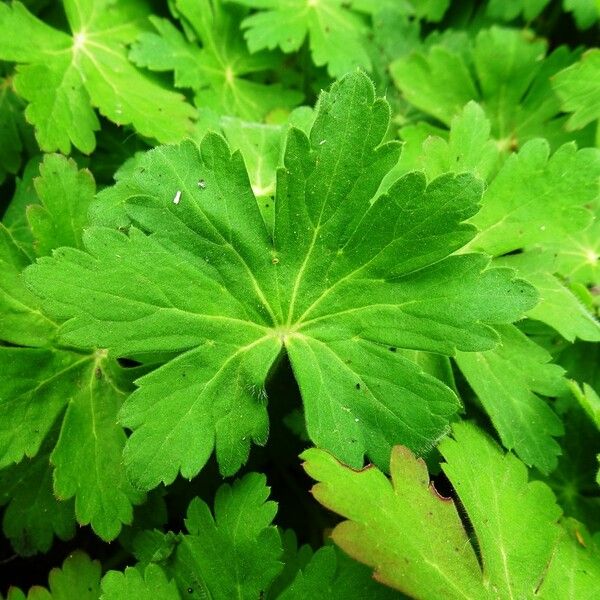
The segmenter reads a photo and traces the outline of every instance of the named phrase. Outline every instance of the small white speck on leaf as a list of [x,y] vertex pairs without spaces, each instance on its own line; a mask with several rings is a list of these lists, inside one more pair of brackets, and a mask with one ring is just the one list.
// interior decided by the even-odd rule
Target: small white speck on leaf
[[181,197],[181,193],[182,193],[179,189],[176,193],[174,198],[173,199],[173,203],[177,205],[179,204]]
[[200,179],[197,184],[199,189],[206,189],[206,183],[204,179]]
[[326,140],[323,140],[319,142],[319,145],[322,145],[326,143]]

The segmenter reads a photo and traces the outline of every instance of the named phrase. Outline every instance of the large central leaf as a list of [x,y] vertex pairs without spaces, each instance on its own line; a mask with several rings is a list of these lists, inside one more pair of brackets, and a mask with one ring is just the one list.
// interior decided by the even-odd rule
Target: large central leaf
[[399,145],[382,142],[389,123],[389,109],[365,75],[353,73],[320,97],[318,114],[309,136],[293,128],[288,135],[283,168],[278,175],[273,236],[263,221],[239,153],[231,154],[223,138],[210,133],[198,147],[192,142],[152,149],[139,162],[136,170],[103,195],[103,201],[123,208],[132,224],[127,232],[101,227],[89,229],[83,238],[87,252],[64,247],[28,270],[28,282],[44,300],[45,309],[56,318],[68,319],[61,331],[62,342],[77,347],[101,347],[123,356],[176,356],[138,381],[139,387],[124,404],[120,419],[132,431],[124,455],[133,481],[145,488],[172,481],[179,472],[190,478],[200,470],[214,449],[223,474],[233,474],[247,458],[251,441],[265,443],[268,430],[264,385],[271,366],[285,347],[302,393],[310,439],[353,467],[361,466],[365,454],[380,466],[389,463],[390,446],[400,442],[421,453],[427,451],[445,432],[460,403],[454,393],[396,350],[409,349],[446,354],[493,349],[499,337],[490,325],[513,322],[535,303],[535,291],[508,269],[491,269],[484,254],[453,254],[475,236],[476,228],[463,222],[476,212],[482,186],[471,175],[445,175],[426,185],[423,174],[407,174],[377,198],[380,182],[398,160]]

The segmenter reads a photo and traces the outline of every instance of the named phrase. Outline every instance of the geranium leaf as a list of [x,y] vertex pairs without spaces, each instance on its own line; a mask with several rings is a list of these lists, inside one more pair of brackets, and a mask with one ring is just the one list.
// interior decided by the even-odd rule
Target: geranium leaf
[[212,109],[220,114],[235,116],[250,120],[262,120],[271,110],[292,107],[300,102],[302,95],[299,91],[287,88],[278,83],[264,84],[246,77],[258,73],[274,73],[282,61],[277,54],[265,52],[251,54],[239,34],[240,20],[244,14],[231,5],[223,6],[220,0],[203,0],[199,2],[188,0],[177,0],[175,8],[184,25],[190,29],[203,47],[189,41],[171,22],[164,19],[150,18],[157,33],[143,32],[133,46],[129,57],[137,64],[158,71],[175,71],[175,84],[179,87],[191,87],[196,93],[196,102],[199,107]]
[[[126,477],[122,464],[122,453],[126,435],[117,422],[117,414],[129,390],[128,378],[120,376],[120,369],[106,352],[89,346],[82,351],[72,351],[57,344],[55,336],[59,319],[52,321],[42,314],[38,299],[27,289],[20,273],[30,261],[7,229],[0,224],[0,305],[5,312],[0,329],[0,339],[10,345],[0,344],[0,404],[3,416],[0,425],[0,466],[16,476],[30,477],[34,471],[52,479],[51,493],[40,484],[39,502],[51,501],[43,494],[53,494],[62,501],[74,498],[75,516],[80,524],[89,524],[102,539],[109,540],[116,538],[124,523],[131,523],[133,516],[132,505],[142,502],[143,494],[134,490]],[[40,176],[35,180],[36,202],[18,205],[22,213],[27,212],[31,229],[28,238],[38,253],[47,253],[60,244],[81,245],[81,230],[87,222],[87,210],[96,186],[88,170],[78,170],[74,162],[58,155],[46,155],[40,166]],[[64,537],[66,528],[46,520],[38,533],[29,539],[28,552],[47,548],[46,532],[54,530]],[[23,487],[15,486],[4,500],[24,495]],[[57,510],[60,515],[73,510],[70,502]],[[52,515],[39,515],[47,520]]]
[[503,326],[496,329],[501,334],[501,344],[492,350],[478,353],[458,353],[456,360],[467,380],[480,399],[507,449],[513,450],[528,466],[535,466],[545,474],[556,468],[557,457],[561,452],[560,447],[553,438],[564,433],[561,421],[546,401],[538,396],[557,396],[566,389],[562,376],[564,372],[558,365],[548,364],[552,356],[513,326]]
[[475,228],[462,222],[476,213],[482,185],[470,175],[444,175],[427,186],[422,175],[409,173],[375,201],[381,181],[398,159],[398,145],[381,142],[389,124],[389,109],[363,73],[348,76],[322,96],[309,137],[295,128],[289,132],[282,170],[278,174],[273,237],[262,219],[239,153],[231,154],[223,138],[209,133],[198,148],[192,141],[153,150],[140,159],[134,172],[120,180],[107,197],[123,203],[131,221],[128,234],[106,228],[91,228],[84,237],[87,252],[64,247],[28,270],[27,281],[42,296],[48,313],[69,319],[59,333],[64,344],[106,348],[120,357],[175,353],[179,356],[138,381],[140,388],[124,404],[120,418],[133,432],[124,455],[133,481],[146,489],[174,479],[179,472],[191,478],[201,469],[215,446],[222,473],[231,474],[247,459],[251,439],[264,444],[267,432],[264,382],[283,346],[288,353],[306,406],[308,434],[353,466],[361,466],[364,454],[385,465],[392,444],[401,440],[423,453],[447,431],[449,421],[460,405],[454,393],[394,350],[404,348],[450,354],[491,349],[499,339],[491,325],[515,321],[537,301],[533,289],[507,269],[489,269],[487,258],[479,254],[452,254],[473,238]]
[[32,14],[19,2],[0,5],[0,28],[7,33],[0,43],[0,59],[20,63],[14,81],[15,90],[29,102],[26,112],[27,119],[35,126],[36,136],[42,150],[69,153],[72,145],[86,154],[95,149],[95,132],[101,127],[93,107],[119,125],[132,124],[140,134],[166,142],[180,140],[190,128],[194,111],[180,95],[165,89],[143,75],[128,61],[125,44],[132,42],[140,31],[141,20],[146,16],[144,6],[137,2],[125,4],[102,0],[91,5],[83,0],[64,0],[64,6],[71,33],[65,33],[46,24]]
[[246,29],[246,37],[250,51],[255,52],[266,48],[271,49],[278,47],[287,53],[297,51],[308,37],[313,62],[318,66],[326,65],[330,76],[339,77],[359,67],[369,70],[372,64],[367,50],[366,36],[368,29],[365,23],[357,13],[348,8],[342,0],[322,0],[318,2],[307,2],[302,0],[236,0],[234,2],[259,10],[242,21],[242,27]]
[[564,118],[560,114],[560,101],[552,89],[550,77],[576,60],[577,56],[562,45],[545,58],[546,43],[521,31],[494,26],[480,31],[472,42],[465,38],[458,44],[433,41],[426,50],[416,51],[393,62],[390,68],[394,81],[408,101],[421,110],[447,125],[462,109],[467,102],[474,100],[485,106],[486,116],[490,119],[493,136],[504,151],[513,150],[533,138],[543,135],[555,146],[573,138],[563,131]]
[[[470,423],[454,425],[453,438],[443,440],[440,450],[445,460],[442,467],[454,488],[472,528],[474,540],[469,539],[453,500],[439,495],[429,480],[425,463],[403,447],[396,447],[392,453],[391,480],[373,466],[357,471],[345,467],[323,450],[311,449],[303,453],[305,471],[319,482],[313,488],[313,495],[324,505],[347,519],[335,527],[331,537],[350,555],[374,568],[376,578],[416,598],[426,600],[440,598],[468,598],[474,600],[496,598],[565,598],[594,597],[598,592],[598,549],[583,527],[571,521],[559,523],[561,512],[550,489],[542,482],[528,480],[526,467],[511,453],[504,455],[495,443]],[[480,553],[481,565],[475,553],[475,543]]]
[[600,49],[591,49],[582,56],[581,60],[556,74],[553,81],[553,88],[560,99],[564,110],[573,113],[566,124],[573,129],[578,129],[600,118]]

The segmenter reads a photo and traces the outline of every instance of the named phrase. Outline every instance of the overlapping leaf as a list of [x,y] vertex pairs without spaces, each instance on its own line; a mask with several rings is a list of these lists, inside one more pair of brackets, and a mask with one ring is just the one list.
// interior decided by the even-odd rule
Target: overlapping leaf
[[561,101],[563,110],[572,114],[566,125],[574,129],[581,128],[593,121],[600,119],[600,49],[591,49],[582,56],[581,60],[556,74],[553,81],[553,88]]
[[477,394],[490,417],[505,447],[515,451],[527,465],[534,465],[546,474],[556,467],[557,457],[561,452],[560,447],[553,438],[564,433],[561,421],[547,403],[537,395],[556,397],[565,391],[562,368],[550,363],[551,355],[513,326],[497,327],[502,341],[498,348],[480,353],[458,353],[456,360],[467,380]]
[[572,381],[570,385],[572,392],[561,396],[558,405],[558,411],[565,428],[565,435],[562,441],[563,452],[557,469],[545,480],[552,488],[567,515],[585,523],[593,531],[600,529],[600,498],[598,494],[598,487],[600,479],[599,463],[600,455],[600,398],[591,386],[586,383],[581,386]]
[[322,96],[310,137],[293,128],[288,137],[283,167],[278,177],[273,238],[262,219],[239,154],[230,152],[223,138],[208,134],[199,148],[191,142],[149,151],[131,177],[121,180],[110,194],[123,202],[132,221],[129,234],[105,228],[90,229],[85,236],[86,253],[65,247],[28,271],[27,281],[43,297],[47,312],[69,319],[59,334],[65,344],[106,348],[124,357],[180,352],[178,357],[138,381],[139,389],[125,402],[120,420],[133,431],[124,455],[134,482],[147,488],[173,480],[178,472],[192,478],[215,449],[222,473],[234,473],[246,459],[251,441],[265,443],[268,425],[263,387],[271,366],[285,346],[303,397],[309,436],[353,466],[361,466],[364,454],[385,465],[392,443],[401,440],[420,453],[429,449],[445,432],[460,403],[452,391],[394,350],[408,348],[448,354],[493,348],[498,338],[490,324],[512,322],[535,303],[535,291],[506,269],[488,269],[488,260],[480,254],[450,255],[474,237],[474,228],[461,222],[475,213],[482,187],[470,176],[444,176],[426,186],[423,175],[406,175],[371,205],[382,179],[398,158],[396,143],[381,144],[389,119],[386,101],[375,99],[372,85],[363,74],[353,74]]
[[484,197],[481,211],[472,219],[480,231],[472,244],[473,248],[482,248],[494,255],[500,255],[514,250],[557,241],[569,234],[582,232],[594,220],[594,214],[590,208],[599,198],[600,152],[594,148],[577,149],[573,143],[563,145],[552,156],[546,140],[538,139],[526,143],[518,154],[510,155],[503,168],[492,181]]
[[28,556],[40,552],[47,552],[51,547],[54,535],[63,540],[71,539],[75,533],[74,504],[69,501],[58,502],[53,492],[52,469],[49,455],[56,441],[56,436],[51,432],[46,439],[44,445],[33,459],[26,459],[20,463],[0,470],[0,504],[7,504],[3,518],[3,531],[17,553],[22,556]]
[[598,236],[597,207],[600,194],[600,152],[592,147],[579,150],[572,144],[563,145],[551,156],[546,142],[540,139],[526,143],[519,153],[509,156],[501,167],[496,145],[490,138],[490,124],[479,106],[470,102],[452,121],[447,141],[442,135],[431,135],[420,125],[404,128],[403,133],[407,139],[400,162],[394,170],[396,174],[418,169],[424,171],[430,180],[446,172],[470,172],[490,183],[482,198],[482,210],[471,220],[481,230],[469,246],[497,255],[496,264],[516,268],[522,276],[535,285],[540,295],[540,301],[527,315],[548,324],[570,341],[576,338],[597,342],[600,335],[600,327],[590,312],[569,288],[568,283],[577,283],[593,287],[599,279],[600,236]]
[[188,0],[176,0],[175,7],[183,22],[201,44],[201,48],[189,41],[170,21],[156,17],[150,17],[156,33],[144,32],[131,49],[130,57],[136,64],[158,71],[175,71],[175,86],[192,88],[196,93],[197,106],[210,108],[219,114],[234,116],[249,120],[260,120],[273,109],[292,107],[300,102],[302,94],[296,90],[285,88],[280,84],[267,84],[247,78],[247,75],[271,73],[282,63],[277,54],[266,52],[250,54],[240,33],[239,24],[242,14],[231,6],[223,6],[220,0],[203,0],[199,2]]
[[0,45],[0,60],[19,63],[14,80],[15,91],[29,102],[25,115],[35,127],[36,137],[42,150],[69,153],[73,146],[87,154],[95,149],[95,133],[100,126],[94,107],[103,115],[119,125],[131,124],[142,135],[166,142],[180,140],[190,128],[194,111],[180,95],[165,89],[143,75],[128,61],[125,45],[133,41],[141,30],[147,10],[140,1],[64,0],[63,4],[71,32],[66,33],[48,25],[29,12],[20,2],[0,4],[0,28],[4,33]]
[[454,439],[443,440],[440,449],[445,460],[442,466],[457,494],[472,526],[481,558],[481,565],[453,501],[440,496],[430,482],[424,462],[415,458],[406,448],[398,447],[392,452],[391,482],[374,466],[358,472],[345,467],[323,450],[311,449],[303,454],[306,471],[319,482],[313,489],[313,494],[322,504],[349,519],[336,526],[332,535],[336,543],[352,556],[374,568],[376,578],[418,599],[457,598],[479,599],[504,598],[591,599],[600,592],[599,550],[580,524],[571,522],[559,526],[561,512],[550,489],[542,482],[528,482],[525,466],[511,454],[504,455],[490,439],[470,424],[461,424],[454,427]]
[[[264,593],[282,570],[282,548],[279,533],[271,523],[278,507],[275,502],[268,500],[269,490],[263,475],[251,473],[231,484],[222,485],[216,493],[213,514],[206,503],[196,497],[189,505],[185,522],[188,533],[175,536],[171,533],[164,536],[158,532],[143,541],[145,555],[151,554],[152,559],[162,566],[162,570],[151,562],[138,565],[139,572],[129,568],[124,573],[108,572],[103,581],[103,597],[107,599],[120,598],[123,591],[122,582],[134,593],[155,590],[165,598],[179,598],[178,589],[182,597],[223,599],[236,598],[252,600]],[[148,552],[148,545],[155,541],[160,545],[162,538],[169,540],[169,534],[173,541],[165,543],[163,552]]]
[[314,553],[309,546],[297,547],[296,538],[291,531],[282,534],[271,524],[278,506],[268,498],[269,490],[262,475],[251,473],[229,485],[222,485],[216,493],[213,514],[207,504],[197,498],[189,504],[186,522],[187,533],[180,534],[145,531],[136,538],[136,555],[140,561],[135,567],[127,567],[124,572],[109,571],[102,580],[103,600],[117,600],[121,598],[157,598],[167,600],[180,598],[226,600],[233,598],[252,600],[262,597],[283,600],[301,600],[308,597],[345,600],[357,595],[375,600],[389,600],[400,597],[396,592],[373,581],[368,568],[350,559],[335,547],[325,547]]
[[560,115],[560,100],[552,90],[550,77],[573,62],[577,56],[563,46],[558,48],[545,58],[546,44],[538,39],[533,39],[525,32],[495,26],[480,31],[472,43],[464,37],[460,44],[433,40],[426,51],[415,52],[392,63],[390,69],[396,84],[408,101],[447,126],[468,101],[475,100],[482,104],[491,123],[493,136],[504,150],[514,150],[533,137],[544,136],[555,146],[571,138],[564,130],[565,118]]
[[[120,379],[119,369],[103,350],[72,351],[56,344],[55,335],[57,324],[41,313],[39,302],[24,285],[20,272],[30,261],[6,228],[2,225],[0,255],[1,307],[3,312],[0,339],[11,345],[0,345],[0,401],[3,417],[0,426],[0,466],[8,469],[2,475],[13,479],[3,494],[3,503],[13,499],[5,515],[4,527],[18,549],[25,553],[47,549],[51,532],[65,538],[73,530],[67,513],[72,507],[58,505],[54,496],[62,500],[75,498],[75,516],[80,524],[90,524],[103,539],[115,539],[123,524],[132,521],[132,503],[139,503],[143,496],[131,487],[122,468],[122,451],[126,434],[116,422],[116,415],[128,390]],[[74,163],[58,155],[48,155],[40,166],[41,177],[35,181],[39,199],[26,210],[31,224],[32,247],[42,254],[61,244],[79,245],[87,207],[94,194],[94,184],[89,172],[79,171]],[[53,507],[48,513],[32,514],[19,510],[15,502],[34,489],[38,491],[34,502]],[[32,490],[27,490],[21,482],[29,482]],[[34,485],[31,479],[36,473],[38,478]]]
[[367,48],[367,39],[368,27],[359,14],[348,8],[343,0],[245,0],[235,0],[235,2],[259,10],[256,14],[252,14],[242,22],[242,27],[246,29],[246,38],[251,52],[279,47],[286,53],[298,51],[307,37],[313,62],[318,66],[326,65],[330,76],[340,77],[359,67],[370,70],[371,62]]

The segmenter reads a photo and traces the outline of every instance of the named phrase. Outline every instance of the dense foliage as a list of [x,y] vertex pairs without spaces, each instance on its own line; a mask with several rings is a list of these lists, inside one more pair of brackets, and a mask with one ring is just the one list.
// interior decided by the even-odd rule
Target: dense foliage
[[340,599],[591,599],[600,597],[600,113],[600,4],[595,0],[156,0],[31,0],[0,3],[0,499],[3,536],[0,559],[0,596],[11,600]]

